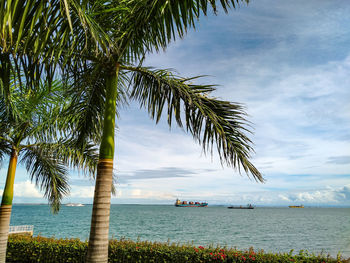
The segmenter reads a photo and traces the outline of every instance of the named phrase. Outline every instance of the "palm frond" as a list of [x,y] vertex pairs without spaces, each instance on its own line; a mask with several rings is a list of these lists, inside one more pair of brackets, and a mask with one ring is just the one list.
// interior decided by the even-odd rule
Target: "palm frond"
[[25,120],[30,121],[30,124],[26,136],[28,140],[37,142],[44,141],[50,141],[57,140],[71,132],[71,116],[65,114],[66,110],[69,105],[70,99],[64,96],[64,86],[60,80],[54,80],[50,89],[43,82],[37,92],[30,92],[27,96],[24,96],[23,105],[22,109]]
[[257,168],[250,161],[252,151],[253,153],[252,143],[248,136],[250,124],[246,119],[246,114],[242,105],[209,97],[208,95],[215,89],[213,85],[195,85],[190,82],[196,78],[181,78],[175,75],[170,70],[153,70],[149,68],[140,68],[124,67],[124,69],[133,71],[131,93],[131,97],[140,102],[141,106],[146,107],[150,115],[157,123],[162,116],[163,108],[167,115],[167,120],[170,127],[174,118],[180,127],[185,127],[202,146],[204,151],[213,153],[213,146],[216,145],[216,149],[220,157],[221,162],[238,169],[239,173],[243,169],[248,176],[252,175],[255,180],[263,182],[264,180]]
[[201,14],[207,15],[210,8],[215,14],[220,6],[226,13],[230,7],[235,7],[241,2],[248,2],[244,0],[174,0],[170,1],[166,0],[124,0],[122,1],[97,1],[94,5],[90,7],[93,19],[108,33],[109,37],[113,44],[110,48],[110,54],[114,56],[117,61],[125,63],[133,63],[139,60],[148,52],[161,50],[166,48],[170,41],[174,40],[178,37],[182,38],[190,28],[195,28],[196,23]]
[[93,179],[95,174],[97,166],[98,160],[98,153],[97,148],[94,144],[86,143],[82,146],[81,145],[77,145],[76,141],[70,138],[66,139],[61,139],[53,143],[38,143],[34,145],[39,148],[46,152],[51,153],[67,167],[74,169],[81,169],[85,174],[89,174]]
[[30,174],[31,180],[35,182],[36,186],[40,188],[40,190],[44,192],[44,195],[48,200],[52,208],[53,212],[58,212],[62,198],[69,193],[69,188],[67,174],[67,170],[63,162],[60,161],[58,157],[54,152],[34,146],[23,149],[25,150],[21,157],[21,161],[25,164],[27,170]]
[[72,120],[71,123],[75,123],[74,133],[73,135],[79,144],[83,143],[84,140],[91,140],[95,142],[101,141],[100,140],[102,125],[103,107],[106,94],[104,86],[104,81],[103,77],[98,70],[89,69],[78,74],[74,74],[74,84],[67,92],[68,95],[72,97],[70,107],[67,108],[67,116],[71,116]]
[[[106,75],[108,72],[104,65],[95,65],[90,65],[78,72],[74,72],[70,80],[72,84],[71,88],[67,90],[67,96],[72,98],[70,106],[67,109],[66,115],[72,116],[71,123],[74,123],[74,136],[78,143],[91,140],[95,143],[100,142],[100,137],[102,133],[102,120],[104,113],[104,108],[106,96]],[[128,80],[126,75],[120,74],[118,85],[118,94],[116,102],[117,104],[117,117],[120,108],[127,104],[127,98],[128,96],[124,87],[127,86]]]
[[63,70],[66,64],[74,63],[76,57],[80,59],[84,51],[88,50],[88,54],[98,54],[112,46],[108,39],[108,36],[102,29],[90,16],[88,10],[89,1],[63,0],[44,0],[42,1],[32,0],[26,1],[0,1],[0,78],[4,89],[9,88],[9,71],[13,71],[15,75],[20,75],[23,71],[25,80],[26,88],[30,88],[34,89],[39,83],[39,78],[45,78],[46,83],[50,85],[55,75],[59,70]]

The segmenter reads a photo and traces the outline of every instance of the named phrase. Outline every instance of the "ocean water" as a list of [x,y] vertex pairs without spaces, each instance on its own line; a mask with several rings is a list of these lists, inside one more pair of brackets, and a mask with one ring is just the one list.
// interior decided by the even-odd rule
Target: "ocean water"
[[[323,253],[335,256],[340,252],[345,257],[350,257],[350,208],[307,208],[301,209],[279,208],[257,208],[250,210],[242,209],[229,209],[225,207],[215,206],[204,208],[178,208],[173,206],[157,205],[111,205],[110,238],[123,238],[135,240],[139,239],[153,241],[191,243],[204,246],[213,245],[218,245],[243,249],[251,247],[271,252],[288,252],[293,249],[296,253],[300,250],[307,250],[312,253]],[[14,205],[11,220],[11,225],[34,225],[34,235],[40,235],[59,238],[79,238],[83,240],[88,240],[92,205],[87,205],[83,207],[62,207],[59,213],[55,215],[51,214],[50,209],[47,205]]]

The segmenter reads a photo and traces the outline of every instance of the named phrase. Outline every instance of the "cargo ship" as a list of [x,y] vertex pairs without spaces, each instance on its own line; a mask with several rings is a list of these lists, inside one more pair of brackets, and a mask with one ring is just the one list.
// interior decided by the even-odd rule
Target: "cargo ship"
[[304,206],[302,205],[298,206],[289,206],[289,208],[304,208]]
[[208,203],[206,202],[194,202],[190,201],[190,202],[185,201],[181,201],[178,199],[176,199],[175,206],[178,207],[207,207],[208,205]]
[[253,208],[255,207],[250,204],[246,205],[248,206],[232,206],[226,207],[229,209],[255,209]]

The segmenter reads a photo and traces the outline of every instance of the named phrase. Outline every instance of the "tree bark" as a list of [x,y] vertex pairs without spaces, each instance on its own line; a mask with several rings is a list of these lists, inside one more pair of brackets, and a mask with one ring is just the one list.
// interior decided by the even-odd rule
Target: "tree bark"
[[95,262],[93,263],[102,262],[108,262],[108,244],[109,224],[110,208],[111,190],[113,178],[113,159],[103,159],[99,161],[97,170],[97,174],[93,206],[90,235],[88,249],[87,262]]
[[117,64],[113,75],[108,76],[106,80],[106,89],[107,93],[104,117],[103,133],[100,148],[99,163],[97,169],[92,216],[87,258],[88,263],[108,263],[108,241],[109,227],[110,205],[113,176],[114,141],[115,118],[116,114],[116,108],[117,88],[119,68],[119,64]]
[[0,263],[5,263],[6,259],[6,253],[8,237],[11,214],[13,195],[13,191],[15,175],[17,163],[17,159],[18,155],[16,150],[14,148],[11,153],[5,187],[3,193],[2,200],[0,210]]

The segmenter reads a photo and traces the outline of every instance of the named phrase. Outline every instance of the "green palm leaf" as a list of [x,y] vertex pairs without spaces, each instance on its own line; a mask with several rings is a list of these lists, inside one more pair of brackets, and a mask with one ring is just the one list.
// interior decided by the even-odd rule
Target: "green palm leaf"
[[[47,197],[54,211],[56,212],[63,197],[69,192],[68,179],[68,168],[83,168],[84,173],[92,176],[93,179],[97,163],[97,154],[96,147],[87,140],[83,141],[79,146],[72,136],[76,123],[73,123],[74,119],[74,113],[69,114],[67,108],[71,101],[63,89],[63,81],[52,80],[51,88],[44,84],[41,80],[35,90],[26,90],[22,88],[15,74],[11,74],[11,79],[9,93],[0,93],[0,161],[13,150],[15,150],[26,167],[32,179],[39,188],[44,191],[44,196]],[[22,84],[25,84],[25,78]]]
[[63,163],[59,161],[58,157],[55,153],[50,151],[46,151],[41,148],[33,146],[25,149],[21,160],[26,166],[27,171],[30,173],[31,180],[44,192],[44,196],[48,199],[54,212],[57,212],[59,209],[59,205],[63,197],[69,193],[69,188],[67,174],[67,170]]
[[164,110],[167,116],[169,126],[171,126],[173,117],[180,127],[185,127],[202,146],[205,152],[213,153],[213,146],[215,145],[220,157],[221,162],[233,167],[238,168],[239,172],[242,168],[249,175],[250,173],[255,180],[263,182],[263,178],[261,174],[249,160],[253,151],[250,140],[245,133],[249,133],[249,123],[246,119],[246,114],[242,105],[209,97],[208,95],[215,89],[213,85],[196,85],[190,83],[196,78],[181,78],[175,75],[170,70],[153,70],[149,68],[134,67],[124,67],[124,69],[133,71],[131,97],[136,100],[147,109],[152,118],[159,122]]
[[75,58],[81,57],[85,50],[89,50],[89,54],[93,53],[97,54],[113,45],[108,41],[108,37],[96,22],[90,17],[88,5],[89,1],[61,0],[55,0],[51,1],[47,0],[39,1],[35,0],[21,1],[14,1],[0,0],[0,85],[4,91],[8,91],[10,84],[10,71],[19,77],[22,73],[26,88],[30,88],[35,89],[39,84],[40,78],[45,79],[46,84],[50,86],[59,68],[63,72],[66,65],[74,64]]
[[[67,115],[74,118],[70,121],[76,124],[74,130],[74,135],[78,143],[79,143],[85,140],[90,140],[96,143],[100,140],[102,128],[102,120],[104,112],[104,108],[106,97],[106,92],[105,85],[107,72],[104,65],[99,66],[95,64],[91,65],[87,65],[85,69],[81,69],[76,75],[76,73],[70,77],[70,82],[73,84],[67,92],[68,96],[72,97],[72,100],[70,104],[67,108]],[[118,109],[128,104],[127,99],[128,96],[126,87],[128,83],[127,75],[120,75],[120,80],[118,84],[118,94],[116,103],[117,105],[117,117],[118,115]]]

